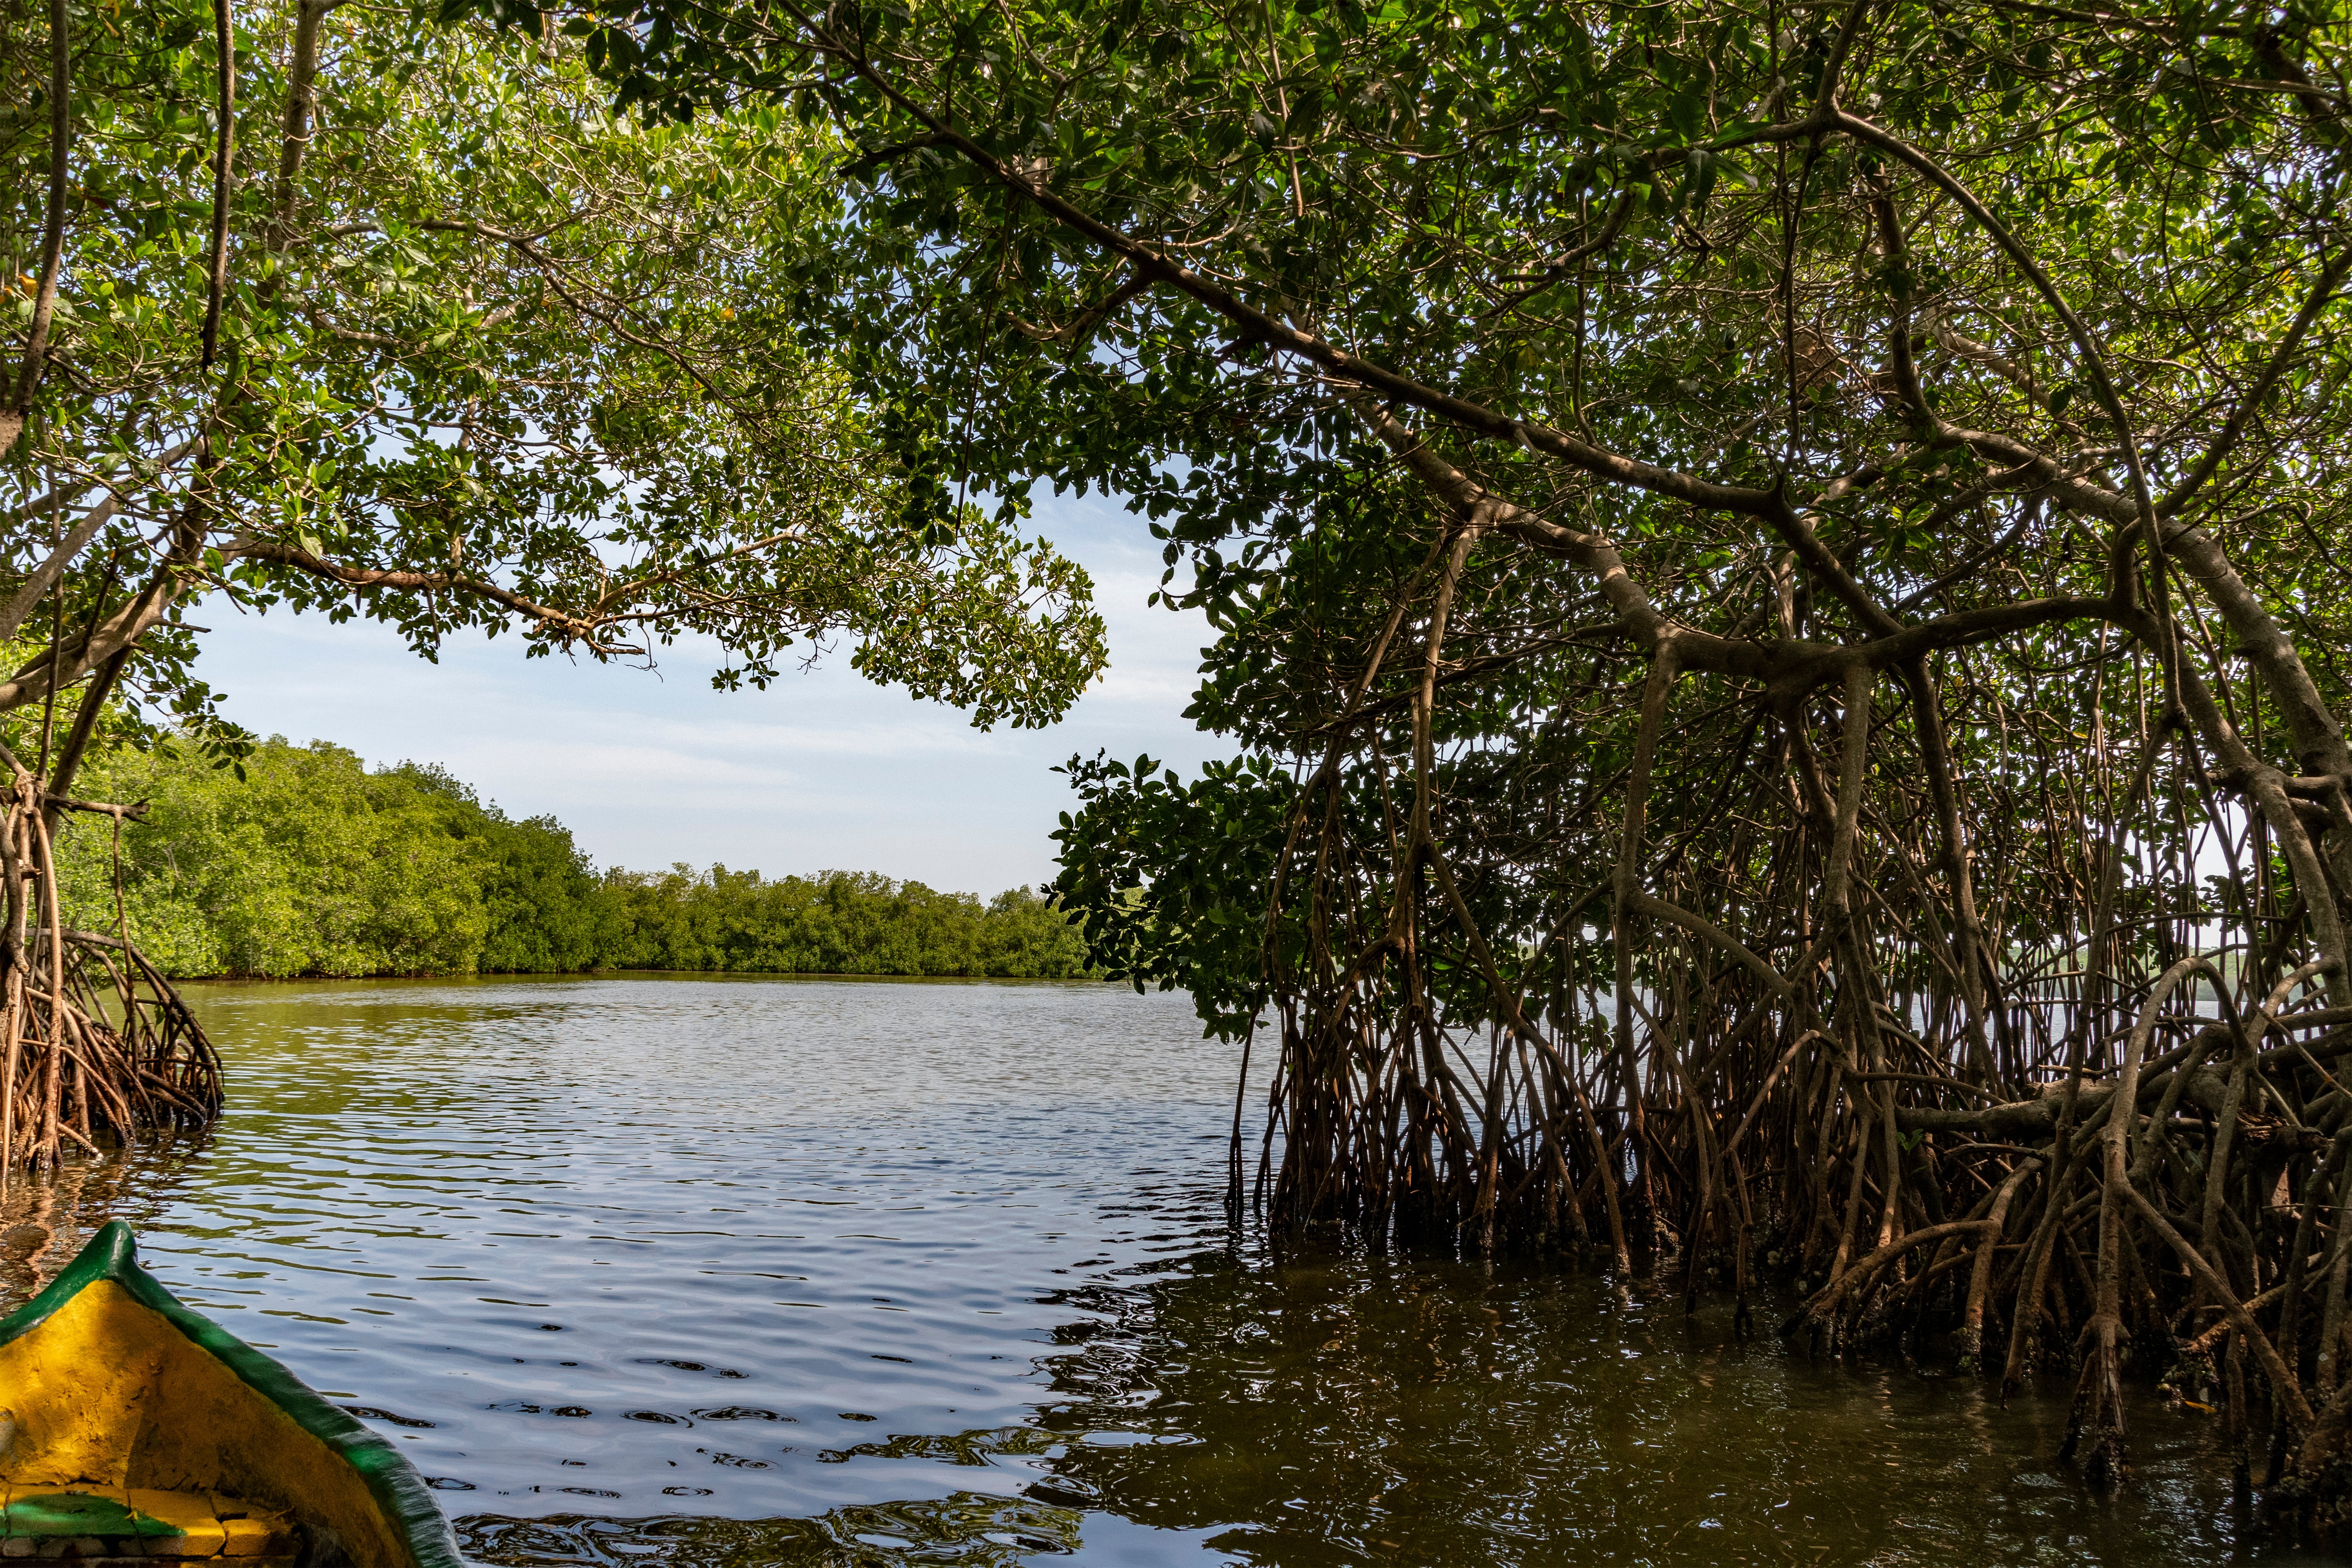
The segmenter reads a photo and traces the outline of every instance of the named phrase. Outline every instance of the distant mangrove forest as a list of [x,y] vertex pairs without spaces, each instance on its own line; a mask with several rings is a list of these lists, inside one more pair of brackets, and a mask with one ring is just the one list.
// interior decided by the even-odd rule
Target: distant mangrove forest
[[[409,763],[371,771],[355,752],[330,743],[268,740],[243,759],[243,777],[194,749],[111,750],[84,764],[84,787],[107,798],[150,803],[142,819],[124,822],[118,849],[123,919],[137,947],[171,977],[580,972],[599,969],[1066,978],[1086,973],[1081,937],[1048,899],[1019,887],[986,900],[867,873],[832,871],[770,879],[755,869],[597,870],[554,816],[514,819],[443,768]],[[67,925],[112,934],[116,926],[117,837],[110,818],[79,816],[60,832],[58,877]]]

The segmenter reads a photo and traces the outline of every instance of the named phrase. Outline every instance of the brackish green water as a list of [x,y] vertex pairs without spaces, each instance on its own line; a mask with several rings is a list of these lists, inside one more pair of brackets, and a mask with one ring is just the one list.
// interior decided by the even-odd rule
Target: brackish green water
[[1570,1272],[1356,1259],[1276,1268],[1225,1227],[1220,1199],[1232,1058],[1200,1041],[1186,1002],[1095,986],[603,978],[195,987],[195,1000],[228,1059],[232,1110],[211,1139],[184,1155],[69,1169],[54,1188],[11,1193],[1,1219],[57,1231],[46,1253],[0,1258],[0,1293],[16,1299],[110,1214],[141,1227],[146,1261],[171,1287],[398,1441],[437,1488],[472,1556],[497,1564],[993,1564],[2205,1563],[2243,1559],[2211,1418],[2147,1405],[2133,1413],[2138,1481],[2121,1500],[2096,1499],[2051,1459],[2065,1415],[2062,1386],[1999,1408],[1970,1382],[1875,1364],[1814,1363],[1772,1341],[1735,1342],[1728,1316]]

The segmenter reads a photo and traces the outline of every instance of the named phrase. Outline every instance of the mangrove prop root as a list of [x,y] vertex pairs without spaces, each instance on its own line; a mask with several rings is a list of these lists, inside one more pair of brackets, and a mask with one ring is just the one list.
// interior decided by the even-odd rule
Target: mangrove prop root
[[[0,1166],[57,1165],[69,1148],[97,1153],[102,1138],[126,1143],[145,1135],[204,1128],[217,1117],[223,1099],[219,1058],[198,1021],[169,981],[127,939],[70,929],[63,921],[48,817],[59,805],[27,772],[16,767],[13,786],[0,801],[0,887],[5,887],[7,922],[0,931]],[[74,809],[124,815],[123,809],[75,802]]]
[[[1820,1347],[1937,1346],[2007,1392],[2037,1370],[2072,1374],[2076,1391],[2063,1455],[2107,1485],[2130,1476],[2129,1388],[2174,1368],[2222,1413],[2240,1478],[2305,1502],[2299,1518],[2352,1521],[2352,1019],[2342,947],[2352,860],[2352,763],[2335,752],[2292,776],[2258,761],[2210,684],[2243,714],[2281,700],[2268,681],[2199,667],[2163,622],[2123,613],[2083,710],[2031,707],[2032,688],[1990,644],[1942,662],[1806,646],[1807,666],[1744,685],[1696,658],[1712,645],[1661,616],[1615,571],[1607,542],[1555,529],[1452,468],[1383,411],[1359,410],[1441,515],[1441,532],[1361,653],[1347,718],[1315,739],[1323,763],[1297,775],[1263,928],[1264,1020],[1255,1059],[1274,1058],[1255,1189],[1279,1246],[1324,1236],[1477,1257],[1603,1252],[1623,1281],[1646,1268],[1697,1311],[1719,1299],[1743,1327],[1758,1284],[1792,1288],[1801,1304],[1781,1327]],[[1592,554],[1617,616],[1568,699],[1593,740],[1564,763],[1449,748],[1447,680],[1517,634],[1486,625],[1479,591],[1530,544]],[[1415,650],[1369,705],[1392,644]],[[2198,890],[2227,864],[2227,895]]]

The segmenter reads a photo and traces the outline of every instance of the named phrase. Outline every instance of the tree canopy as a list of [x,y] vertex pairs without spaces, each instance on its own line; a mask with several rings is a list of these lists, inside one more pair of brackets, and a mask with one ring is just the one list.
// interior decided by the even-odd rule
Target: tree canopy
[[[761,685],[838,642],[869,678],[967,708],[980,725],[1049,723],[1102,668],[1106,650],[1084,573],[1021,530],[1022,507],[946,489],[877,437],[902,417],[776,291],[842,201],[828,174],[838,133],[773,111],[664,127],[610,111],[576,48],[337,0],[7,0],[0,18],[0,1165],[58,1161],[70,1145],[208,1121],[221,1107],[217,1058],[162,969],[118,934],[68,926],[57,844],[68,814],[95,814],[119,834],[147,805],[77,798],[83,760],[170,732],[227,767],[256,750],[200,672],[195,617],[287,607],[386,622],[428,659],[455,634],[516,634],[526,653],[648,665],[674,643],[713,661],[719,686]],[[215,877],[173,937],[231,967],[460,967],[499,932],[497,907],[561,889],[566,868],[545,856],[513,885],[468,887],[469,853],[417,826],[388,784],[361,809],[275,836],[227,812],[251,877]],[[338,806],[326,769],[280,769],[278,798]],[[578,944],[545,930],[504,957],[554,963]],[[247,907],[304,881],[322,900],[305,909]]]
[[808,263],[809,240],[840,203],[825,177],[833,134],[771,110],[688,126],[648,126],[607,111],[576,50],[321,0],[214,9],[173,0],[84,8],[60,4],[7,10],[0,135],[15,351],[0,412],[0,500],[8,516],[0,632],[23,662],[0,686],[0,710],[32,708],[86,680],[124,679],[172,721],[200,724],[213,714],[188,616],[289,606],[388,622],[427,658],[457,632],[519,633],[527,652],[644,663],[680,637],[716,651],[718,683],[767,685],[793,660],[845,637],[867,676],[969,708],[979,724],[1048,722],[1099,669],[1105,653],[1085,574],[1021,531],[1012,508],[988,514],[891,459],[875,437],[894,413],[851,384],[841,355],[798,334],[772,280]]

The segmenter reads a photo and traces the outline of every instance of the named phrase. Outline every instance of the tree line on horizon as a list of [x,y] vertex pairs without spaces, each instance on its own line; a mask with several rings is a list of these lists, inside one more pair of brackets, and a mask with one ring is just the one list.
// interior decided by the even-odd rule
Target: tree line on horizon
[[554,816],[515,819],[442,766],[409,763],[371,770],[354,752],[322,741],[301,746],[272,737],[243,758],[243,780],[194,749],[118,747],[85,764],[86,786],[112,799],[149,802],[143,819],[124,823],[119,842],[109,818],[77,816],[58,845],[61,909],[68,926],[115,934],[119,916],[141,951],[173,978],[571,973],[619,969],[1068,979],[1087,973],[1082,938],[1051,900],[1026,887],[987,900],[869,873],[837,871],[773,878],[725,867],[598,870]]

